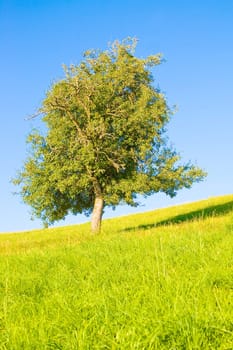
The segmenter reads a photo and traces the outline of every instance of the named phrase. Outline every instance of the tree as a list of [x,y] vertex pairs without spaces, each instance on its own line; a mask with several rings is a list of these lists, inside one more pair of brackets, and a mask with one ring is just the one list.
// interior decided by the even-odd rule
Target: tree
[[48,92],[38,112],[47,126],[47,131],[43,134],[37,131],[32,131],[28,139],[31,153],[14,182],[20,186],[20,193],[24,201],[33,208],[33,214],[49,224],[64,218],[70,212],[74,214],[85,212],[88,216],[93,209],[91,228],[94,233],[100,232],[103,210],[105,206],[116,207],[121,201],[133,206],[137,205],[137,194],[150,195],[161,191],[172,197],[181,188],[190,188],[193,183],[202,180],[205,174],[201,169],[189,163],[181,165],[179,154],[168,144],[165,127],[169,121],[171,114],[164,95],[153,84],[151,69],[161,63],[161,55],[150,56],[145,59],[135,57],[136,40],[130,38],[121,42],[115,41],[107,51],[90,50],[85,53],[83,61],[78,65],[65,66],[65,78],[55,83]]

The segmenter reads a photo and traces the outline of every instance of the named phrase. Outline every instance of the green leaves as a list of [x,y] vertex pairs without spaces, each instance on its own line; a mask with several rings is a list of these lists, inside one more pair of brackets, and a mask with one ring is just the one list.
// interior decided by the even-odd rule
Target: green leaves
[[28,139],[31,153],[16,182],[21,185],[22,199],[32,207],[35,215],[50,223],[63,218],[69,211],[75,213],[84,211],[89,214],[97,195],[103,198],[106,206],[114,206],[123,201],[131,205],[138,205],[135,199],[137,193],[148,195],[162,191],[173,197],[181,187],[190,187],[193,182],[201,180],[205,175],[202,170],[191,165],[178,165],[179,157],[175,151],[168,147],[166,139],[163,135],[170,118],[170,110],[163,94],[154,87],[151,68],[161,63],[161,54],[142,59],[133,56],[137,40],[129,38],[121,43],[117,41],[106,51],[90,50],[85,53],[83,61],[77,66],[64,67],[66,77],[52,86],[42,104],[40,111],[43,115],[43,121],[47,127],[47,132],[44,136],[37,132],[32,132]]

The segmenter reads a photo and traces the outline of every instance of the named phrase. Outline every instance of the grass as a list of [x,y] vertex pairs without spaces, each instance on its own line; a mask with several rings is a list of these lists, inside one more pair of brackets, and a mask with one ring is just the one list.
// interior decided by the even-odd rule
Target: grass
[[209,200],[103,221],[103,235],[95,237],[88,235],[89,225],[82,225],[28,232],[17,234],[0,235],[0,348],[9,350],[58,349],[70,350],[77,349],[185,349],[233,349],[233,195],[207,199]]

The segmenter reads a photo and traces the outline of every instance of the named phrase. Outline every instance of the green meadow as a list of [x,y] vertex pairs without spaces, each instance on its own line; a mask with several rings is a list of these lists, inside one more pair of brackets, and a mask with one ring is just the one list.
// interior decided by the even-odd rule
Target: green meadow
[[88,224],[0,235],[0,349],[14,350],[81,349],[148,349],[169,349],[174,350],[185,349],[233,349],[233,195],[227,195],[189,204],[133,215],[103,221],[102,234],[97,236],[90,236]]

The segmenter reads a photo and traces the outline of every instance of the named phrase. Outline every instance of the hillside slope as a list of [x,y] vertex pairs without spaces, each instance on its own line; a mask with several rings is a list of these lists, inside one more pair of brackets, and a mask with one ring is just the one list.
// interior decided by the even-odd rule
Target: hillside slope
[[0,235],[0,349],[14,350],[23,349],[64,349],[68,350],[81,349],[227,349],[233,349],[233,195],[208,199],[204,201],[103,221],[103,234],[96,237],[89,235],[88,224],[14,234]]
[[[109,239],[115,235],[120,236],[131,233],[141,235],[157,233],[159,228],[165,228],[172,225],[182,224],[184,226],[188,225],[192,222],[199,221],[203,219],[209,219],[211,221],[218,217],[221,222],[221,217],[225,218],[226,214],[231,214],[233,209],[233,194],[223,196],[210,198],[206,200],[150,211],[137,214],[124,216],[112,219],[103,220],[101,239],[107,238]],[[89,223],[55,228],[43,229],[28,231],[17,233],[7,233],[2,236],[0,232],[0,254],[21,253],[21,247],[23,252],[30,252],[31,249],[40,249],[51,247],[68,246],[82,242],[86,240],[95,239],[89,232]]]

